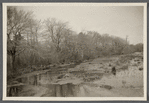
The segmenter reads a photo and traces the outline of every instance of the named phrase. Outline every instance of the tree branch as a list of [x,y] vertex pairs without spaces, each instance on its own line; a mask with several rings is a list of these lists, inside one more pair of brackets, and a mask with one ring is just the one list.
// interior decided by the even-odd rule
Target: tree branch
[[16,56],[23,52],[25,49],[21,50],[23,51],[18,51],[20,52],[16,54]]

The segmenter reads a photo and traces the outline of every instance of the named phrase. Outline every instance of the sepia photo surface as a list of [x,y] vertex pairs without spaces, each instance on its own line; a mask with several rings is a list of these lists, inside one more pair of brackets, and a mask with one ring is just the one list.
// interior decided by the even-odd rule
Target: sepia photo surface
[[30,100],[43,101],[76,101],[121,100],[146,100],[147,92],[147,3],[3,3],[3,100],[22,100],[26,101]]

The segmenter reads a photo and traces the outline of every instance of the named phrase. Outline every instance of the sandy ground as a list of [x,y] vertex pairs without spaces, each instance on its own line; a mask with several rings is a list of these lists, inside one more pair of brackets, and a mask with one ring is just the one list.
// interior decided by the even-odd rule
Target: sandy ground
[[[134,70],[135,71],[131,74],[130,75],[130,71],[122,71],[116,74],[118,75],[114,76],[112,75],[108,76],[104,76],[101,80],[97,80],[92,83],[96,85],[95,86],[85,85],[80,88],[80,95],[86,97],[143,97],[143,73],[142,71]],[[103,86],[108,86],[112,88],[110,89],[105,87]],[[136,75],[133,74],[136,73]]]
[[82,97],[143,97],[143,88],[136,89],[134,88],[115,88],[110,90],[98,87],[92,87],[84,85],[84,86],[79,89],[81,90],[79,95],[77,96]]
[[113,66],[116,66],[116,68],[119,68],[123,66],[124,65],[128,65],[128,69],[122,70],[118,70],[116,76],[115,76],[111,74],[104,74],[102,78],[100,80],[96,80],[89,83],[94,85],[87,85],[87,84],[80,87],[80,93],[77,95],[80,97],[143,97],[144,94],[143,89],[143,70],[141,71],[137,68],[141,67],[138,65],[134,65],[130,64],[131,62],[127,64],[120,64],[118,67],[115,63],[117,62],[115,61],[119,61],[119,57],[111,57],[109,58],[100,58],[93,60],[90,64],[88,63],[83,63],[77,66],[76,68],[79,70],[79,69],[83,69],[84,71],[95,70],[101,70],[106,67],[108,67],[109,63]]
[[[143,70],[140,71],[137,66],[128,65],[128,69],[124,70],[117,71],[116,75],[108,74],[104,74],[102,78],[101,79],[97,79],[92,81],[88,84],[87,83],[80,86],[80,90],[78,94],[77,93],[77,97],[143,97],[144,92],[143,91]],[[102,72],[103,68],[108,67],[108,66],[110,62],[112,66],[116,66],[115,65],[114,63],[120,59],[117,57],[111,57],[109,58],[100,58],[96,59],[91,62],[82,63],[74,68],[69,69],[68,71],[77,71],[81,70],[86,71],[90,71],[94,70]],[[24,91],[21,92],[19,96],[28,96],[26,95],[37,97],[46,96],[48,97],[52,96],[52,89],[49,89],[53,87],[46,88],[48,87],[36,86],[30,86],[30,85],[26,87],[25,86]],[[46,77],[46,81],[44,80],[42,81],[46,84],[47,81],[47,85],[48,84],[48,80]]]

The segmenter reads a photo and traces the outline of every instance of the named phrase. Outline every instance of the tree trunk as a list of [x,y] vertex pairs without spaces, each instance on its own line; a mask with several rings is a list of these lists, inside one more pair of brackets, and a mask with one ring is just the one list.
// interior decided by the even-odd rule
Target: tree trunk
[[82,53],[82,61],[84,57],[83,49],[81,55]]
[[12,70],[14,75],[16,73],[15,62],[15,55],[12,55],[12,59],[11,57],[12,61],[11,64],[12,62]]

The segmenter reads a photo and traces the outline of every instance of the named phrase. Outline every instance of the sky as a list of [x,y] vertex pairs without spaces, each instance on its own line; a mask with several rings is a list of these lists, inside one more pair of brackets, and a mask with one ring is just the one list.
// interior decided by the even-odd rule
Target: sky
[[67,22],[69,22],[69,26],[75,31],[78,33],[84,30],[87,31],[96,31],[100,33],[101,35],[106,34],[107,34],[120,37],[126,39],[127,34],[128,36],[128,40],[130,44],[135,44],[144,42],[143,41],[143,6],[20,6],[19,9],[22,9],[26,11],[33,11],[33,12],[35,19],[44,20],[50,17],[51,18],[55,18],[62,21]]

